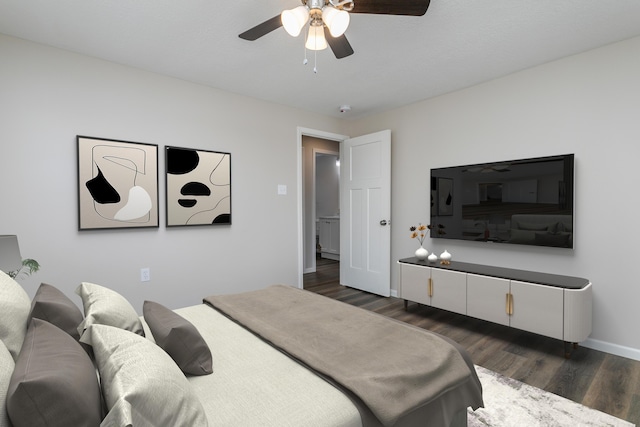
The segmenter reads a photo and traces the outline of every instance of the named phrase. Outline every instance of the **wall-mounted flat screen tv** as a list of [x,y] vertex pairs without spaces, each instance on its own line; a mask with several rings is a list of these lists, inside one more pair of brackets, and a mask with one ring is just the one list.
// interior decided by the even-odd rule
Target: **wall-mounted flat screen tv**
[[431,169],[431,237],[474,241],[569,248],[574,248],[574,154],[562,155]]

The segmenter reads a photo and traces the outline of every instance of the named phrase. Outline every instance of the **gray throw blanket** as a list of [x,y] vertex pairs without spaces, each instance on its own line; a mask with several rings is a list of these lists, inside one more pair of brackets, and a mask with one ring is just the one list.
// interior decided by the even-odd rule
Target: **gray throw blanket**
[[356,394],[385,426],[391,426],[404,415],[432,401],[447,392],[471,380],[470,369],[458,351],[442,338],[429,332],[329,298],[288,286],[278,285],[261,290],[237,294],[206,297],[203,301],[324,375],[328,376]]

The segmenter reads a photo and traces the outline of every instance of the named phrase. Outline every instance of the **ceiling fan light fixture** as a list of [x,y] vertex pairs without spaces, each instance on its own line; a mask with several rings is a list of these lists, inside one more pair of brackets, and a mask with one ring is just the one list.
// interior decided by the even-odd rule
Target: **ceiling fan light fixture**
[[327,26],[330,32],[333,37],[338,37],[344,34],[349,25],[350,19],[349,13],[343,10],[339,10],[332,6],[325,6],[322,11],[322,19]]
[[309,18],[309,11],[306,6],[302,5],[290,10],[286,10],[281,13],[281,18],[282,24],[288,34],[294,37],[297,37],[307,22]]
[[310,50],[323,50],[328,47],[326,39],[324,35],[324,29],[322,25],[315,25],[311,24],[309,27],[309,31],[305,47]]

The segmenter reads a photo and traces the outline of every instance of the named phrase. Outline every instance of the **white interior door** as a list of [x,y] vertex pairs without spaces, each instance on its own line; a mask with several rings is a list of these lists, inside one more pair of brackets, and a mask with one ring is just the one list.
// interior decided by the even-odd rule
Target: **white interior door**
[[343,285],[385,296],[390,296],[390,219],[391,167],[390,158],[391,133],[389,129],[381,132],[345,140],[341,145],[340,208],[340,230],[340,281]]

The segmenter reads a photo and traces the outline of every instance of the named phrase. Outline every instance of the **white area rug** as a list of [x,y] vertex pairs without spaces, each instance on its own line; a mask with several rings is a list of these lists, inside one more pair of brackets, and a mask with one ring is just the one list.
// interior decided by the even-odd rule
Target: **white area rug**
[[485,408],[481,408],[475,411],[468,410],[468,427],[482,427],[486,426],[497,427],[571,427],[580,426],[607,427],[631,427],[633,424],[596,410],[584,406],[564,398],[499,374],[476,365],[477,372],[483,387],[483,393]]

